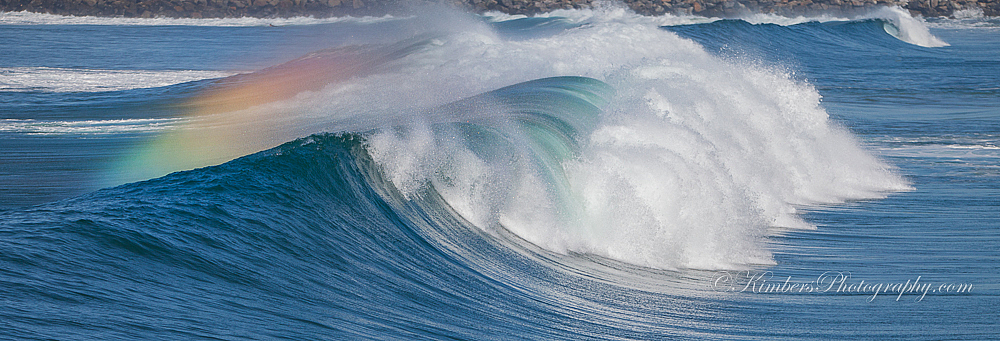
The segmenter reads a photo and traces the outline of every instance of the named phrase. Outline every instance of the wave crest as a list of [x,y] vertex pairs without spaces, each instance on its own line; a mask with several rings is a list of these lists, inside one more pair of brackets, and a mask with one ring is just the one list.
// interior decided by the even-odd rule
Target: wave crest
[[[386,130],[371,137],[370,150],[395,185],[407,193],[431,186],[464,218],[487,230],[503,227],[529,242],[552,251],[587,253],[654,268],[731,268],[773,262],[763,243],[770,227],[812,228],[795,214],[797,205],[840,203],[849,200],[883,197],[887,191],[905,190],[909,186],[885,164],[861,148],[847,131],[832,123],[819,103],[820,96],[812,86],[791,80],[785,73],[721,60],[657,27],[628,20],[604,20],[570,29],[551,37],[513,41],[476,38],[471,35],[452,37],[440,47],[453,54],[469,53],[473,65],[495,65],[488,73],[475,75],[492,81],[542,74],[584,75],[605,81],[616,91],[604,107],[597,125],[582,139],[579,154],[556,162],[555,173],[524,160],[546,157],[521,142],[495,144],[497,148],[514,150],[516,155],[497,160],[464,142],[463,134],[448,133],[420,123],[405,130]],[[461,71],[439,63],[432,74],[453,76]],[[464,115],[475,118],[494,115],[495,111],[472,108]],[[541,112],[559,107],[556,97]],[[509,52],[493,58],[485,51]],[[563,180],[567,191],[553,191]]]
[[[421,20],[432,21],[435,32],[416,32],[416,46],[403,37],[402,53],[391,53],[384,66],[352,73],[266,103],[209,116],[228,118],[223,124],[203,124],[205,130],[189,132],[214,138],[192,146],[193,139],[175,139],[156,147],[172,153],[151,153],[142,166],[167,164],[163,169],[192,166],[169,159],[209,147],[222,161],[298,137],[321,132],[358,132],[366,135],[368,150],[389,183],[413,201],[425,193],[439,195],[449,208],[484,231],[501,235],[509,230],[523,240],[553,252],[590,254],[653,268],[734,268],[774,262],[764,244],[770,227],[811,228],[796,215],[796,206],[883,197],[885,193],[910,188],[890,167],[862,149],[847,131],[830,121],[813,86],[795,81],[783,72],[715,57],[699,45],[660,28],[659,23],[618,11],[604,18],[597,10],[579,22],[566,24],[559,18],[541,18],[524,24],[553,28],[540,35],[522,35],[515,24],[499,25],[457,16],[455,22],[416,18],[410,27],[423,27]],[[297,84],[296,75],[312,76],[325,67],[337,70],[345,66],[334,64],[292,73],[293,79],[279,78],[281,84]],[[266,90],[269,78],[262,73],[259,81]]]

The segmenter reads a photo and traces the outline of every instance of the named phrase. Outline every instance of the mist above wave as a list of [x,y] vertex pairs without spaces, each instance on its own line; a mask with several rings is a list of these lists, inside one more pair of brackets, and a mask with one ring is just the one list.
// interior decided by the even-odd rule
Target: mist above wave
[[[570,187],[569,198],[554,198],[544,192],[546,177],[538,174],[510,174],[512,167],[492,167],[464,145],[441,142],[455,139],[435,137],[432,131],[416,129],[411,135],[388,132],[373,137],[370,145],[377,160],[404,191],[421,181],[433,184],[451,206],[470,221],[484,228],[503,227],[532,243],[553,251],[590,253],[645,266],[660,268],[727,268],[773,262],[763,244],[769,226],[808,228],[812,226],[795,215],[797,205],[841,203],[847,200],[884,197],[885,193],[909,188],[904,180],[893,174],[890,167],[859,147],[849,132],[831,122],[819,102],[820,96],[811,85],[792,80],[782,71],[717,59],[690,41],[659,29],[644,17],[620,15],[610,19],[597,16],[579,26],[548,37],[513,41],[489,32],[469,30],[442,40],[440,46],[415,56],[408,67],[417,72],[399,74],[383,81],[421,84],[420,90],[388,96],[418,102],[443,95],[463,94],[542,77],[571,75],[591,77],[608,83],[617,93],[607,104],[599,125],[584,139],[579,156],[561,164]],[[505,179],[508,190],[497,196],[494,179]],[[565,207],[561,201],[568,200],[573,207]]]
[[[180,127],[132,159],[139,168],[162,164],[163,168],[134,173],[147,176],[218,163],[319,132],[360,132],[367,135],[369,151],[393,185],[408,196],[433,187],[460,216],[486,231],[509,230],[526,241],[551,251],[587,253],[654,268],[730,268],[774,262],[764,244],[770,227],[811,228],[795,213],[798,205],[831,204],[852,200],[883,197],[886,193],[910,188],[889,166],[861,148],[848,131],[830,121],[816,90],[810,84],[792,79],[785,71],[766,68],[751,62],[728,61],[712,55],[696,43],[660,28],[664,22],[615,9],[566,11],[566,18],[506,18],[502,26],[468,14],[449,12],[408,19],[401,32],[374,32],[381,42],[394,34],[402,42],[385,47],[337,48],[240,78],[192,104],[190,126]],[[547,129],[488,120],[509,108],[485,102],[441,115],[440,109],[451,103],[519,83],[563,75],[597,80],[615,90],[601,105],[595,123],[578,131],[570,157],[553,159],[555,144],[538,143],[542,148],[524,148]],[[486,133],[512,137],[508,145],[460,143],[469,133],[433,128],[436,123],[474,121]],[[550,114],[568,102],[542,90],[530,102],[534,113]],[[230,104],[276,92],[288,94],[251,106]],[[506,149],[504,162],[489,159],[500,151],[484,153],[481,148]],[[313,80],[327,74],[337,75],[326,84]]]

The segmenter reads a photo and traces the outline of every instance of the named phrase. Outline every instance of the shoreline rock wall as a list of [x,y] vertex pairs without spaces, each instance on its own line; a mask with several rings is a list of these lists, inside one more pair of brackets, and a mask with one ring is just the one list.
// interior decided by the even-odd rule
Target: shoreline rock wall
[[[377,15],[403,13],[412,0],[0,0],[0,11],[23,11],[68,15],[139,17],[278,17],[311,16],[322,17],[352,15]],[[672,14],[690,14],[713,17],[733,17],[748,13],[771,13],[788,16],[828,13],[835,14],[859,14],[879,6],[899,6],[916,15],[927,17],[951,16],[958,10],[981,10],[985,16],[1000,16],[1000,0],[624,0],[625,4],[637,13],[649,15]],[[438,0],[477,12],[496,11],[513,14],[531,14],[559,9],[586,8],[591,6],[594,0]]]

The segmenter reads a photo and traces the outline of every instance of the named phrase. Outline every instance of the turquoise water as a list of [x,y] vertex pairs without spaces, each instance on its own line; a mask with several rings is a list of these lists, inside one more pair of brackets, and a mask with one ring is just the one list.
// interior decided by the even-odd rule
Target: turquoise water
[[736,20],[676,17],[650,18],[606,9],[559,12],[535,18],[480,17],[457,13],[395,18],[201,20],[70,18],[20,13],[0,13],[0,217],[0,334],[12,339],[762,339],[996,339],[1000,246],[1000,36],[995,19],[915,19],[888,9],[858,19],[754,17]]

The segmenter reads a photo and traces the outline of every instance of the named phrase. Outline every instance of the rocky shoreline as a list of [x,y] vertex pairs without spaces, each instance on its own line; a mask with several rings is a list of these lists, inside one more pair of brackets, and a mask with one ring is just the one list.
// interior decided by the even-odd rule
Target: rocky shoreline
[[[352,15],[378,15],[403,13],[414,0],[0,0],[0,11],[23,11],[68,15],[139,17],[185,17],[192,18],[215,17],[280,17],[309,16],[322,17]],[[1000,0],[624,0],[625,4],[637,13],[649,15],[672,14],[690,14],[713,17],[734,17],[748,13],[771,13],[788,16],[820,14],[859,14],[880,6],[900,6],[913,14],[927,17],[952,16],[959,11],[980,11],[987,16],[1000,16]],[[443,2],[478,12],[495,11],[513,14],[531,14],[559,9],[586,8],[592,6],[594,0],[443,0]]]

